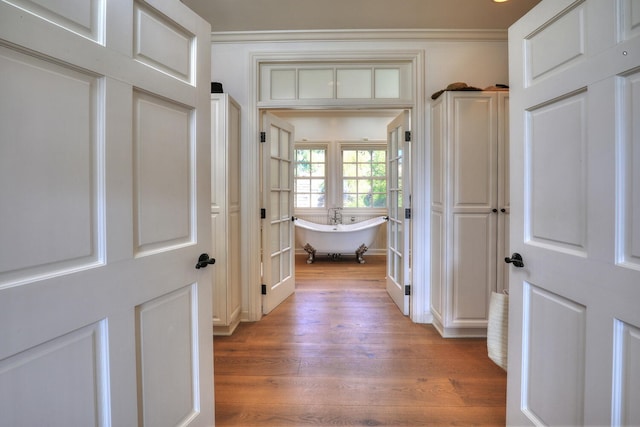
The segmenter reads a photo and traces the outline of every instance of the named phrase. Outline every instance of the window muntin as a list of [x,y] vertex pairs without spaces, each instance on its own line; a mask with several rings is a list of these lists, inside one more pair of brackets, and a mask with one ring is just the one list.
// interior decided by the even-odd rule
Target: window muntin
[[322,208],[326,207],[327,172],[327,147],[306,147],[304,148],[296,147],[295,152],[294,177],[294,207],[299,208]]

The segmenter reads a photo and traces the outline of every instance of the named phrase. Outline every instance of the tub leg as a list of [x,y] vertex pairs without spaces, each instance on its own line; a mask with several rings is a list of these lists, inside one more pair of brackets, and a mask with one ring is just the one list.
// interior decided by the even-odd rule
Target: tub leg
[[363,258],[363,254],[368,250],[368,247],[364,244],[362,244],[356,251],[357,262],[361,264],[367,263],[366,262]]
[[309,255],[307,260],[307,264],[309,264],[313,263],[315,259],[316,251],[311,245],[307,243],[303,248]]

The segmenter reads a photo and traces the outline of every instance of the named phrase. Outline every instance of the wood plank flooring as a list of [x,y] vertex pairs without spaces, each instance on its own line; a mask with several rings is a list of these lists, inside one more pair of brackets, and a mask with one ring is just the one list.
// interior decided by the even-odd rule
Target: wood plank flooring
[[487,357],[486,341],[481,339],[442,339],[430,325],[416,325],[403,316],[386,293],[384,257],[366,256],[367,264],[360,265],[351,257],[335,261],[321,258],[309,266],[302,255],[296,259],[296,293],[259,322],[241,324],[231,337],[214,337],[216,426],[426,426],[465,425],[497,426],[505,424],[506,374]]

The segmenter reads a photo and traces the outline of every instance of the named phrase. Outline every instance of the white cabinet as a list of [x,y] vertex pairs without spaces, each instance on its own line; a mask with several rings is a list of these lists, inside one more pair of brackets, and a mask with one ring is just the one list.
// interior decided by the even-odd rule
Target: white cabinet
[[213,278],[213,325],[214,335],[230,335],[239,323],[241,311],[241,294],[240,215],[241,209],[240,198],[240,106],[228,94],[211,94],[211,163],[212,167],[211,198],[211,209],[213,256],[216,260]]
[[432,141],[431,164],[431,220],[432,228],[431,309],[436,329],[445,337],[471,336],[486,336],[491,291],[500,292],[506,288],[508,279],[504,259],[508,254],[509,195],[508,178],[508,92],[492,91],[474,92],[470,91],[444,92],[431,106]]

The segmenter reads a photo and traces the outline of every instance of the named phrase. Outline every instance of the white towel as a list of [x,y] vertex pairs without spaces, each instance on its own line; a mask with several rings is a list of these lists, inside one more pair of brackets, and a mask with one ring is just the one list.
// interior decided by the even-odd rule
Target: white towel
[[508,331],[508,306],[509,302],[507,294],[503,293],[492,292],[490,300],[489,315],[487,331],[487,345],[489,358],[506,371],[507,369],[507,353]]

